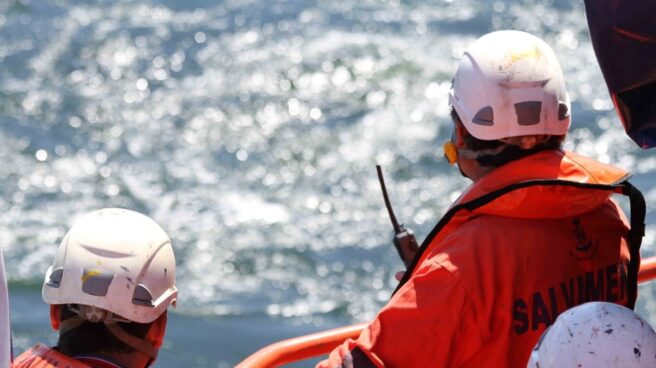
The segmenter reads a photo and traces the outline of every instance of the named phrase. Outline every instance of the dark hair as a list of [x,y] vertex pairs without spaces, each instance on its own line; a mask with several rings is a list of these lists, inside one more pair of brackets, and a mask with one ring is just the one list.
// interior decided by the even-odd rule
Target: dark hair
[[[102,322],[96,323],[85,321],[79,326],[60,335],[57,346],[57,350],[67,355],[72,356],[82,354],[89,354],[102,352],[109,353],[130,353],[136,350],[119,340],[108,330]],[[141,324],[143,323],[130,322],[132,323],[118,323],[119,326],[128,333],[139,338],[145,338],[153,323]],[[61,318],[62,321],[76,314],[66,305],[62,307]]]
[[[555,135],[549,137],[545,142],[541,143],[530,149],[523,149],[514,145],[509,145],[496,155],[482,155],[475,160],[482,166],[486,166],[499,167],[507,163],[533,154],[542,151],[550,149],[560,149],[566,135]],[[505,142],[498,140],[487,141],[478,139],[468,133],[464,138],[465,145],[473,151],[479,151],[497,148],[506,144]],[[459,124],[463,123],[455,109],[451,107],[451,117],[454,123]]]

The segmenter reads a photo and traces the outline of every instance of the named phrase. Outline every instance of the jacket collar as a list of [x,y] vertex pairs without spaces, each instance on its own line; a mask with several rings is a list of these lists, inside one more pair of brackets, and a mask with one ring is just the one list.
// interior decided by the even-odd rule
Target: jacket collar
[[[453,205],[457,205],[475,201],[487,195],[515,187],[518,187],[473,210],[474,213],[524,218],[558,218],[576,215],[589,211],[603,204],[614,191],[609,187],[628,179],[630,174],[626,171],[571,152],[556,150],[546,150],[507,164],[492,171],[468,188]],[[602,188],[608,186],[605,190],[589,190],[593,187]],[[565,185],[553,185],[556,181]]]

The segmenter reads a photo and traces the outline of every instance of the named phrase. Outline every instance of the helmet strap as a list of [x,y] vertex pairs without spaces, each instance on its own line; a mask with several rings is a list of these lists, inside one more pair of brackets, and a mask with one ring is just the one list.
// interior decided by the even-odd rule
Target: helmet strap
[[[91,306],[83,305],[68,305],[68,309],[77,313],[61,321],[62,305],[51,306],[51,322],[54,328],[56,325],[61,335],[77,328],[85,322],[96,323],[102,322],[108,330],[115,338],[134,349],[150,357],[148,367],[156,358],[158,353],[158,349],[162,342],[164,331],[162,325],[166,326],[166,312],[152,323],[146,340],[133,335],[124,330],[118,323],[128,323],[132,322],[103,309]],[[56,319],[53,319],[53,314],[57,314]]]
[[85,321],[84,319],[76,315],[74,315],[64,320],[59,322],[59,331],[60,335],[66,334],[68,332],[74,329],[75,329],[84,323]]
[[558,149],[558,146],[554,146],[547,144],[541,144],[529,149],[523,149],[518,146],[512,145],[503,145],[504,149],[499,153],[495,155],[481,155],[476,159],[479,164],[483,166],[495,167],[499,167],[511,162],[547,149]]
[[458,156],[467,159],[477,160],[484,156],[496,156],[502,152],[509,145],[502,145],[495,148],[489,149],[479,150],[475,151],[467,148],[461,148],[457,149]]
[[115,322],[104,322],[107,329],[119,340],[129,346],[140,352],[145,354],[150,357],[153,362],[156,358],[158,353],[158,349],[150,342],[132,335],[127,332],[122,328]]

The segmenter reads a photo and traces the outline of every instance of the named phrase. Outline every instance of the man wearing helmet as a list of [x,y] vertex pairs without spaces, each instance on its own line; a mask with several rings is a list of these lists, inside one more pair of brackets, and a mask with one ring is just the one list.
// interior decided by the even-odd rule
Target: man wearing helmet
[[60,332],[57,347],[51,348],[38,344],[18,357],[13,368],[42,367],[103,368],[108,367],[131,368],[141,368],[149,366],[155,360],[165,332],[168,306],[175,303],[177,296],[175,281],[175,260],[170,240],[164,231],[151,219],[139,213],[122,209],[104,209],[89,213],[77,221],[62,240],[53,264],[47,271],[43,287],[43,300],[49,304],[52,327]]
[[[566,309],[590,301],[601,300],[632,306],[636,298],[637,272],[644,217],[644,199],[627,181],[628,172],[561,149],[561,145],[570,124],[570,104],[561,70],[553,50],[541,40],[527,33],[515,31],[500,31],[485,35],[471,46],[460,61],[449,98],[455,127],[452,140],[445,145],[445,154],[473,183],[450,208],[423,243],[390,301],[355,341],[349,340],[333,351],[319,367],[511,367],[524,366],[539,335]],[[620,208],[610,197],[614,192],[630,195],[632,204],[631,230]]]

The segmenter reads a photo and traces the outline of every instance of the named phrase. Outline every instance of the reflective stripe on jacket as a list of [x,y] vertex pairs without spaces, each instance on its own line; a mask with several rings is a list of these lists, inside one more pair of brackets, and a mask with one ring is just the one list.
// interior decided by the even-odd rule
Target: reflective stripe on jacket
[[604,300],[626,305],[631,303],[627,289],[627,278],[630,253],[627,241],[629,227],[623,212],[609,196],[620,190],[612,186],[627,180],[628,172],[569,152],[544,151],[507,164],[491,172],[466,190],[428,236],[409,271],[390,301],[356,340],[349,340],[332,352],[328,360],[320,363],[319,367],[524,367],[533,346],[543,331],[567,308],[592,300]]

